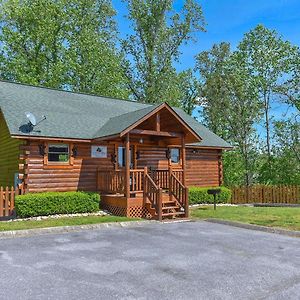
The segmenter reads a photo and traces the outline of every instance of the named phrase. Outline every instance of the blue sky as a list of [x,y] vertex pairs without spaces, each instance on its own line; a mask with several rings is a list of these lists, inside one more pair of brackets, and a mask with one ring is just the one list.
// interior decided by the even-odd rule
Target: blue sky
[[[300,46],[300,0],[201,0],[198,1],[202,6],[206,23],[206,32],[196,34],[197,43],[190,43],[181,48],[182,52],[180,63],[176,64],[176,68],[180,71],[189,68],[193,68],[195,63],[194,56],[202,51],[210,49],[214,43],[225,41],[231,43],[233,50],[242,39],[244,34],[253,28],[258,24],[262,24],[271,29],[275,29],[284,39],[288,40],[294,44]],[[125,16],[126,14],[126,4],[120,0],[112,0],[114,7],[117,11],[117,19],[120,33],[123,38],[131,32],[128,21]],[[282,118],[287,111],[289,115],[293,110],[280,103],[276,103],[272,105],[272,115],[277,119]],[[180,9],[184,2],[183,0],[174,1],[176,9]],[[194,116],[198,116],[197,109],[193,113]]]
[[[207,32],[197,34],[197,42],[188,44],[182,48],[182,54],[180,64],[175,65],[179,71],[194,66],[194,56],[201,51],[210,49],[214,43],[218,43],[222,41],[230,42],[233,49],[243,37],[243,34],[250,30],[260,23],[264,24],[266,27],[274,29],[278,32],[286,39],[300,46],[300,0],[203,0],[198,2],[202,5],[205,19],[207,24],[206,28]],[[113,4],[118,13],[117,18],[119,25],[119,29],[121,36],[125,37],[130,31],[128,20],[124,17],[126,13],[126,4],[120,0],[113,0]],[[176,8],[180,8],[183,4],[184,0],[178,0],[174,2]]]

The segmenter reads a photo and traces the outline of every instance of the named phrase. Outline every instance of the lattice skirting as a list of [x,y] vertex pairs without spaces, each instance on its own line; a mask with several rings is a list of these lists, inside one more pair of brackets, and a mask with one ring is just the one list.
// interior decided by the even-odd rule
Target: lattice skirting
[[151,219],[152,217],[151,213],[150,213],[146,207],[138,206],[133,206],[135,207],[131,207],[127,208],[127,215],[128,217],[137,218],[142,218]]
[[132,218],[144,218],[151,219],[152,217],[151,213],[150,213],[146,207],[138,206],[129,207],[127,208],[114,206],[103,203],[102,206],[102,208],[108,211],[114,215],[119,216],[124,216]]
[[127,209],[123,207],[119,207],[106,204],[107,203],[102,203],[102,207],[103,209],[108,211],[112,214],[118,216],[127,216]]

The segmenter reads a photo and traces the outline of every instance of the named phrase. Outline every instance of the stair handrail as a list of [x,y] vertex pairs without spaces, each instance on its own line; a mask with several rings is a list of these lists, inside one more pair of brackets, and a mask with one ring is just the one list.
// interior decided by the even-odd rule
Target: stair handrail
[[162,189],[157,186],[149,174],[145,170],[144,175],[144,201],[145,203],[147,199],[150,201],[151,205],[155,210],[158,217],[158,220],[162,221]]
[[170,193],[174,196],[179,205],[184,209],[186,217],[188,217],[188,188],[177,178],[175,174],[171,171],[170,174],[170,185],[169,189]]

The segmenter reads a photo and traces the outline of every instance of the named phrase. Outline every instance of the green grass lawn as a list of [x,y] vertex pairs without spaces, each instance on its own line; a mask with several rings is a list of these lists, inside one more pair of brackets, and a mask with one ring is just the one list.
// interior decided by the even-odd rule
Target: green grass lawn
[[197,219],[202,219],[213,218],[227,220],[272,227],[278,227],[293,230],[300,230],[300,208],[282,207],[255,207],[231,206],[233,207],[227,206],[217,207],[216,211],[213,210],[213,207],[209,206],[202,206],[202,207],[191,209],[191,217]]
[[29,229],[50,227],[67,226],[82,225],[93,224],[113,222],[130,221],[135,221],[140,219],[126,218],[127,217],[110,216],[87,216],[85,217],[74,217],[55,219],[46,219],[37,221],[35,220],[22,221],[6,222],[7,221],[0,222],[0,231]]

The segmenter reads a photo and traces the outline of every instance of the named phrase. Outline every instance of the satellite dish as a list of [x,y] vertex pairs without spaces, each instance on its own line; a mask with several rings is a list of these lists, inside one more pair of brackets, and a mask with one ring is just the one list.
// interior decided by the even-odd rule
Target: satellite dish
[[32,114],[34,113],[29,112],[25,112],[25,114],[31,125],[34,126],[37,124],[36,117]]

